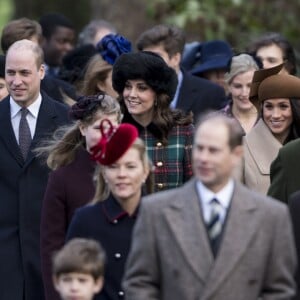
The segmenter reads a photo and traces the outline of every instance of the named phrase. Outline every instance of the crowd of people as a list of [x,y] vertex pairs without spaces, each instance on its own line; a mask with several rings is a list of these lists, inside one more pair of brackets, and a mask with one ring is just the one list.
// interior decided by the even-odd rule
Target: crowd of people
[[71,20],[59,13],[46,13],[37,21],[26,18],[13,20],[6,24],[1,34],[0,79],[0,282],[1,300],[67,300],[71,299],[132,300],[215,300],[300,299],[300,270],[297,263],[300,258],[300,181],[297,173],[300,160],[300,80],[297,76],[296,58],[292,45],[279,33],[266,33],[250,43],[243,53],[236,53],[233,46],[221,39],[187,44],[184,31],[176,26],[160,24],[146,30],[134,42],[127,39],[110,23],[104,20],[93,20],[77,33]]

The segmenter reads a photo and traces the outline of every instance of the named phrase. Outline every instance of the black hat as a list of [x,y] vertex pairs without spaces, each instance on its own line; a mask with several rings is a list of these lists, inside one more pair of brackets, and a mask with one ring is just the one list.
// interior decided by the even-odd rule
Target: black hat
[[4,55],[0,55],[0,78],[5,78],[5,57]]
[[135,53],[126,53],[121,55],[116,61],[113,67],[112,81],[114,89],[120,94],[122,94],[127,80],[131,79],[142,79],[158,94],[166,94],[170,97],[170,101],[172,100],[175,94],[178,82],[177,75],[175,71],[165,63],[165,62],[159,55],[146,51],[142,51]]
[[83,79],[85,68],[91,57],[93,57],[97,52],[96,48],[91,44],[85,44],[87,45],[80,46],[77,48],[75,48],[65,55],[63,59],[63,64],[62,69],[60,74],[60,78],[71,83],[73,83],[77,80],[79,80]]

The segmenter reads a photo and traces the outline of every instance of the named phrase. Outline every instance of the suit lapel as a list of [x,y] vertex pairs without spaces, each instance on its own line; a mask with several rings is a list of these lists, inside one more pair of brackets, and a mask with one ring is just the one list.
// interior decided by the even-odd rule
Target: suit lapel
[[56,127],[57,127],[55,122],[54,121],[57,116],[56,113],[54,106],[52,102],[55,100],[50,100],[47,96],[43,94],[42,96],[42,100],[38,115],[35,132],[26,161],[26,165],[30,163],[35,156],[34,152],[31,150],[34,150],[39,144],[44,138],[51,137],[46,135],[49,133],[53,134],[54,131]]
[[1,104],[0,115],[0,122],[1,126],[0,135],[4,143],[11,154],[20,166],[24,164],[24,161],[18,144],[12,127],[11,118],[10,107],[9,96],[3,100]]
[[[202,220],[201,215],[202,214],[199,203],[200,203],[196,190],[195,184],[195,180],[191,180],[181,189],[176,198],[170,206],[165,209],[164,213],[171,230],[189,266],[202,281],[205,282],[213,262],[213,258],[209,243],[207,236],[206,229]],[[186,202],[182,200],[186,198]]]
[[249,244],[258,229],[259,224],[258,224],[254,215],[257,210],[256,204],[243,187],[239,184],[235,182],[235,188],[229,213],[227,222],[221,243],[218,255],[207,281],[207,287],[203,296],[203,299],[209,299],[211,295],[222,283],[239,261],[241,257],[247,250]]
[[176,108],[181,109],[185,111],[189,111],[191,107],[192,104],[190,99],[194,99],[193,98],[192,96],[189,96],[195,92],[193,85],[190,85],[189,82],[188,77],[192,75],[185,74],[187,73],[184,71],[182,71],[183,76],[181,86],[179,92],[177,101]]

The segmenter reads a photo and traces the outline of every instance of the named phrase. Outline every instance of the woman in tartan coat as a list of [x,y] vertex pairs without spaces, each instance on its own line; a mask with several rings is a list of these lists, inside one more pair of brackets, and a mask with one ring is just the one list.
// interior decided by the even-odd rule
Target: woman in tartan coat
[[191,115],[184,115],[182,111],[170,109],[170,104],[175,94],[178,82],[176,73],[173,69],[169,67],[161,57],[153,53],[145,51],[135,53],[127,53],[118,58],[113,68],[113,87],[119,94],[119,98],[124,115],[123,122],[130,123],[136,126],[139,131],[139,135],[145,142],[149,156],[153,162],[154,168],[155,191],[159,191],[168,189],[178,187],[188,180],[192,176],[191,159],[191,154],[194,128]]

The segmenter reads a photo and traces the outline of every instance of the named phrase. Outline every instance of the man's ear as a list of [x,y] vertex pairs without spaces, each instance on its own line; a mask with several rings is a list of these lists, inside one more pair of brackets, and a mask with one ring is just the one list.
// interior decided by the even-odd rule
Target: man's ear
[[172,56],[170,59],[172,66],[175,70],[179,69],[181,60],[181,54],[178,52],[173,55]]
[[233,156],[234,158],[234,162],[236,166],[240,161],[244,154],[244,150],[243,145],[239,145],[235,147],[232,151]]

